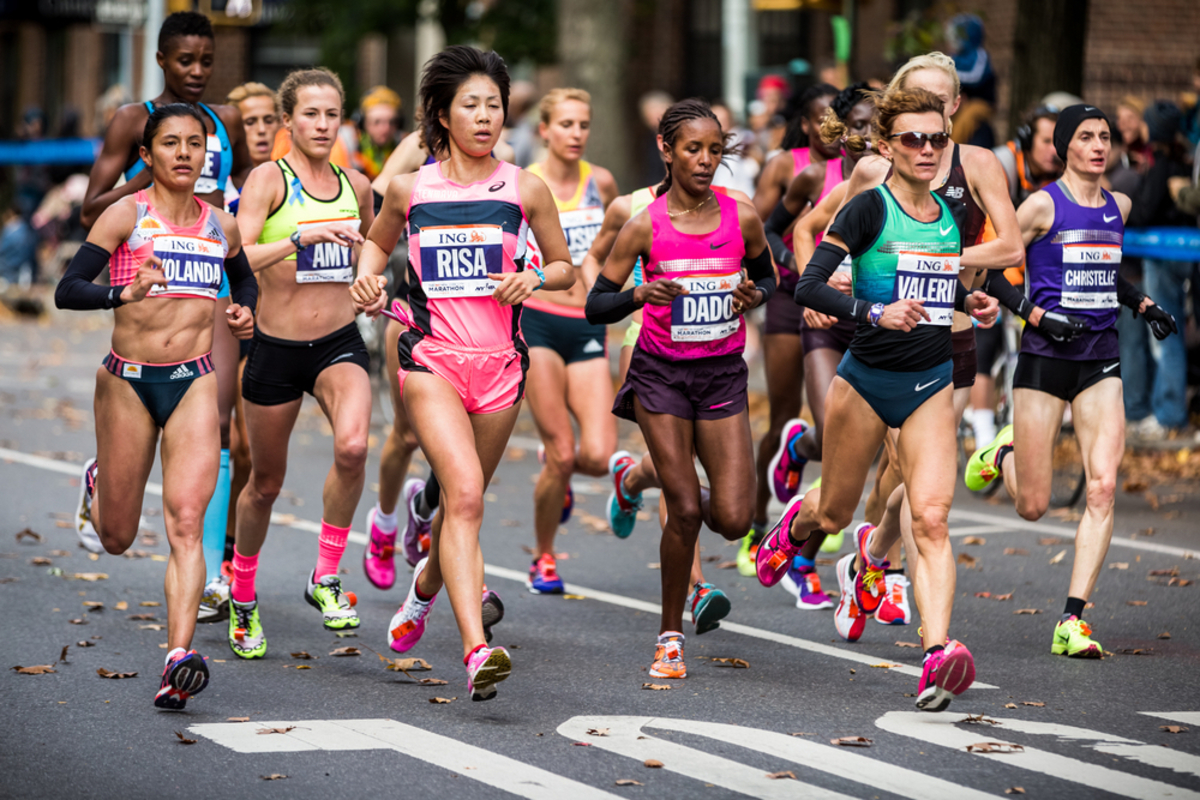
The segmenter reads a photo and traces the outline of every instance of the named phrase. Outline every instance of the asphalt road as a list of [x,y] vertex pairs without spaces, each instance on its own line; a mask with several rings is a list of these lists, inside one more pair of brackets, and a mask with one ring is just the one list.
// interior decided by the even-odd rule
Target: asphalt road
[[[210,658],[211,686],[180,714],[152,708],[165,650],[161,601],[166,542],[155,495],[147,494],[147,518],[158,544],[139,539],[141,558],[87,557],[69,524],[78,489],[77,468],[95,447],[90,405],[95,369],[109,342],[105,316],[74,314],[34,322],[0,321],[0,531],[1,665],[0,796],[73,798],[438,796],[451,798],[730,797],[956,798],[1002,795],[1019,786],[1028,797],[1200,797],[1200,559],[1200,498],[1195,484],[1155,484],[1120,496],[1114,545],[1088,617],[1111,658],[1082,662],[1051,656],[1048,648],[1068,580],[1072,526],[1061,518],[1026,524],[1006,505],[961,495],[951,518],[956,550],[976,560],[960,566],[953,634],[972,648],[980,682],[942,714],[918,714],[913,706],[920,654],[916,627],[869,625],[859,644],[837,638],[831,612],[797,612],[790,596],[719,567],[735,550],[710,533],[701,534],[711,580],[732,597],[734,610],[722,629],[687,641],[688,678],[666,691],[644,691],[658,620],[657,525],[646,520],[626,542],[596,530],[607,487],[598,481],[576,480],[578,511],[558,541],[569,597],[532,596],[523,586],[532,538],[531,481],[537,470],[530,422],[523,419],[489,494],[482,538],[490,582],[508,606],[495,638],[513,652],[514,672],[491,703],[470,703],[451,609],[444,598],[434,609],[427,635],[410,655],[425,659],[433,669],[407,675],[385,670],[386,626],[408,587],[406,568],[388,593],[373,589],[361,573],[364,517],[374,494],[365,495],[344,564],[344,584],[358,593],[362,627],[353,639],[327,633],[300,593],[315,556],[320,490],[331,452],[331,438],[311,402],[293,438],[289,479],[261,560],[258,587],[269,652],[263,661],[241,662],[226,647],[224,625],[200,626],[194,646]],[[966,748],[984,742],[1019,744],[1017,752],[978,752]],[[52,664],[54,673],[26,676],[9,668]],[[870,738],[868,747],[834,746],[832,738]],[[100,669],[138,673],[133,679],[101,680]],[[374,442],[368,484],[376,480],[378,442]],[[329,656],[346,645],[360,649],[360,656]],[[98,571],[108,576],[95,582],[70,577]],[[837,588],[830,566],[823,567],[827,588]],[[715,659],[748,661],[748,670]],[[41,535],[14,540],[26,527]],[[1179,580],[1153,573],[1176,568]]]

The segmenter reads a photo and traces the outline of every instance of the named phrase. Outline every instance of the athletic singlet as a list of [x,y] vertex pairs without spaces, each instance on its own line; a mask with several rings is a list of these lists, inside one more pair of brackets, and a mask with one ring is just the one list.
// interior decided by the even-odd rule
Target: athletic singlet
[[[195,184],[194,193],[203,195],[225,190],[231,173],[233,158],[231,141],[225,126],[218,115],[203,103],[197,103],[198,107],[213,120],[215,132],[206,136],[206,158],[200,176]],[[145,168],[145,164],[139,157],[125,173],[125,180],[129,181]],[[154,113],[155,107],[152,100],[144,103],[149,113]]]
[[[266,218],[258,240],[259,244],[276,242],[290,237],[297,229],[302,230],[335,221],[360,221],[358,200],[347,174],[335,165],[329,164],[339,178],[339,193],[330,200],[322,200],[309,194],[284,158],[274,162],[279,166],[285,183],[285,201]],[[353,247],[330,242],[318,242],[286,257],[283,261],[294,261],[297,283],[335,282],[340,283],[352,283],[354,276]]]
[[[630,195],[631,201],[630,219],[645,210],[655,199],[655,186],[638,189]],[[633,273],[634,287],[644,284],[644,270],[640,255],[635,262]]]
[[202,210],[198,221],[187,228],[175,227],[161,217],[150,203],[146,190],[136,192],[137,218],[132,234],[118,248],[110,260],[110,285],[125,286],[133,282],[140,264],[153,254],[162,261],[162,269],[169,284],[168,288],[153,287],[146,297],[179,297],[215,300],[222,283],[228,246],[223,228],[213,215],[211,206],[196,199]]
[[1043,188],[1054,202],[1054,221],[1048,231],[1029,245],[1026,254],[1026,284],[1030,301],[1044,309],[1083,317],[1091,323],[1092,331],[1070,342],[1056,342],[1040,334],[1039,329],[1028,325],[1022,338],[1021,352],[1069,360],[1112,359],[1119,355],[1115,325],[1119,309],[1116,290],[1118,269],[1121,262],[1124,226],[1119,206],[1111,193],[1104,191],[1105,204],[1098,208],[1084,207],[1073,201],[1064,190],[1060,180]]
[[795,148],[790,151],[793,159],[793,171],[792,178],[799,174],[805,168],[810,164],[810,148],[805,147],[803,148]]
[[[827,161],[824,182],[817,200],[813,204],[813,208],[838,185],[844,181],[842,159],[838,157]],[[798,273],[781,265],[780,274],[780,288],[785,291],[793,292],[799,279]],[[784,243],[788,250],[794,252],[793,233],[789,230],[782,238]],[[819,245],[824,235],[824,231],[819,231],[815,237],[814,244]],[[805,159],[808,160],[808,149],[804,148]]]
[[932,192],[945,201],[954,217],[960,231],[964,248],[980,242],[987,218],[986,214],[976,202],[970,190],[963,166],[960,159],[960,147],[956,142],[953,147],[951,167],[944,183]]
[[686,234],[675,228],[668,215],[667,196],[666,192],[647,207],[652,226],[652,241],[645,271],[645,280],[667,279],[677,281],[688,289],[689,294],[677,296],[669,306],[643,305],[643,324],[637,346],[648,353],[668,360],[679,361],[741,353],[745,343],[745,319],[733,311],[733,292],[740,281],[745,248],[738,215],[738,202],[722,193],[716,193],[721,222],[714,231],[704,234]]
[[413,324],[407,336],[421,338],[426,336],[458,347],[492,349],[506,342],[522,345],[519,328],[521,306],[500,306],[491,296],[497,285],[486,275],[523,271],[529,226],[519,195],[520,168],[501,160],[492,176],[465,186],[454,183],[443,176],[440,162],[424,166],[419,170],[412,191],[408,216],[410,313]]
[[[554,198],[573,263],[576,267],[581,265],[602,225],[605,211],[603,202],[589,163],[581,160],[579,181],[574,195],[567,200],[560,200],[556,195]],[[545,180],[545,176],[540,162],[528,166],[528,171]],[[530,248],[536,248],[536,243],[531,235],[529,242]]]

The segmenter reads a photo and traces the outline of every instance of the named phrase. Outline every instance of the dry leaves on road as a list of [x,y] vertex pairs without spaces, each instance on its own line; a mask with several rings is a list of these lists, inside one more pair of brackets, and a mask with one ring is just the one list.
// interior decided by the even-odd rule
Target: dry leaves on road
[[245,717],[231,717],[227,718],[227,722],[248,722],[251,718],[247,716]]
[[28,539],[35,543],[40,543],[43,541],[43,537],[29,528],[25,528],[15,534],[15,540],[19,543],[27,539]]
[[56,672],[52,665],[37,665],[33,666],[15,666],[10,669],[20,674],[37,675]]
[[1148,601],[1141,600],[1129,600],[1125,602],[1129,606],[1146,606]]
[[1043,613],[1041,609],[1031,608],[1021,608],[1023,609],[1018,609],[1013,612],[1014,615],[1030,615],[1039,614]]
[[38,556],[31,559],[30,564],[34,566],[51,566],[53,563],[52,559],[47,557]]
[[831,744],[842,746],[863,747],[869,747],[874,741],[870,739],[862,736],[848,736],[831,739]]
[[962,553],[960,552],[955,561],[968,569],[974,569],[979,568],[980,560],[966,553]]
[[345,657],[362,655],[360,649],[352,646],[338,647],[329,653],[330,656]]
[[1067,541],[1059,537],[1040,537],[1038,543],[1042,546],[1053,546],[1067,543]]
[[420,658],[402,658],[390,659],[378,654],[381,660],[385,662],[387,671],[398,671],[407,674],[411,671],[429,671],[432,667],[428,662]]
[[150,630],[159,631],[164,630],[168,627],[162,623],[151,623],[153,624],[141,625],[138,626],[139,630]]
[[428,699],[431,704],[448,704],[454,702],[458,697],[447,698],[441,697],[433,697]]
[[737,567],[737,561],[723,561],[717,564],[717,569],[731,569]]
[[81,648],[92,647],[95,643],[91,641],[85,640],[80,641],[76,642],[75,646]]
[[92,572],[86,573],[76,573],[64,574],[63,577],[69,580],[80,580],[88,582],[94,582],[109,579],[108,573]]
[[1022,701],[1021,705],[1025,706],[1038,707],[1044,707],[1046,703],[1035,701]]
[[615,785],[620,786],[643,786],[643,783],[635,780],[629,779],[618,779],[615,781]]
[[986,539],[979,536],[969,536],[962,539],[962,544],[967,545],[986,545]]
[[1057,564],[1064,560],[1068,550],[1064,549],[1050,559],[1048,563],[1052,565]]
[[138,606],[145,607],[161,607],[161,602],[157,601],[140,601]]
[[1128,562],[1113,562],[1108,564],[1108,569],[1126,570],[1130,567]]
[[156,619],[155,615],[151,613],[143,613],[139,614],[128,615],[127,619],[134,621],[155,621]]
[[1014,703],[1005,703],[1004,708],[1009,709],[1016,709],[1017,705]]
[[1177,565],[1167,569],[1160,569],[1150,570],[1148,573],[1149,576],[1175,577],[1179,575],[1179,568]]
[[716,665],[738,669],[750,669],[750,663],[744,659],[738,658],[732,658],[719,657],[711,659]]
[[1005,794],[1025,794],[1025,790],[1021,787],[1012,787],[1005,790]]
[[291,657],[295,659],[305,660],[309,660],[315,657],[305,651],[299,651],[290,653]]
[[90,611],[102,611],[104,608],[104,603],[100,601],[83,601],[82,605]]
[[74,618],[67,621],[71,624],[78,625],[84,625],[88,624],[86,620],[81,618]]
[[921,646],[917,643],[908,642],[902,641],[896,641],[894,646],[905,648],[918,648]]
[[281,734],[286,734],[297,727],[295,726],[288,726],[286,727],[262,728],[255,732],[260,735]]
[[1165,725],[1160,727],[1160,730],[1173,734],[1177,734],[1189,731],[1188,727],[1177,725]]
[[286,774],[274,773],[269,775],[261,776],[259,777],[263,780],[270,781],[280,780],[289,778]]
[[1170,632],[1164,631],[1157,636],[1158,639],[1163,640],[1168,640],[1172,638]]
[[1143,655],[1148,656],[1153,655],[1153,648],[1126,648],[1119,651],[1121,654],[1130,655]]
[[424,678],[417,680],[417,683],[422,685],[437,686],[448,685],[448,681],[434,678]]
[[992,753],[1003,754],[1019,753],[1024,751],[1024,747],[1020,745],[998,742],[983,742],[975,744],[969,745],[966,748],[968,752],[975,753]]
[[973,716],[969,715],[959,722],[973,724],[986,723],[994,725],[1001,724],[1001,723],[993,719],[987,718],[982,714]]
[[644,690],[660,691],[671,690],[673,687],[667,684],[643,683],[641,688]]
[[883,662],[870,665],[873,668],[877,668],[886,669],[902,667],[902,664],[891,663],[887,662]]
[[1184,587],[1189,585],[1193,582],[1190,580],[1177,577],[1171,577],[1167,584],[1169,586],[1175,586]]
[[1023,548],[1008,547],[1004,549],[1004,555],[1013,556],[1029,556],[1029,551]]
[[595,736],[608,736],[610,732],[610,728],[589,728],[586,732],[587,734]]
[[664,766],[663,762],[659,761],[655,759],[648,759],[643,762],[644,767],[649,768],[661,768]]
[[123,611],[128,609],[128,603],[125,601],[119,601],[114,606],[115,610],[121,610]]
[[781,771],[779,772],[768,773],[764,776],[771,780],[787,779],[798,780],[792,771]]
[[198,740],[185,737],[181,732],[177,731],[176,730],[175,735],[180,743],[186,745],[192,745],[196,744]]
[[661,570],[661,562],[647,562],[647,568],[653,570]]
[[120,679],[133,678],[137,676],[138,672],[119,672],[113,671],[103,668],[98,668],[96,671],[99,677],[109,679]]
[[580,600],[587,599],[585,595],[566,593],[561,595],[562,599],[567,600]]

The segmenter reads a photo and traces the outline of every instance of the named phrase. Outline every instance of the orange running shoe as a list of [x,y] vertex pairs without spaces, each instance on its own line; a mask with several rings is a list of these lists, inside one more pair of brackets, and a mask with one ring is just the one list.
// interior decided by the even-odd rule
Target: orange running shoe
[[680,679],[686,678],[686,668],[683,651],[685,636],[678,632],[669,631],[659,635],[655,652],[655,659],[649,671],[650,677]]

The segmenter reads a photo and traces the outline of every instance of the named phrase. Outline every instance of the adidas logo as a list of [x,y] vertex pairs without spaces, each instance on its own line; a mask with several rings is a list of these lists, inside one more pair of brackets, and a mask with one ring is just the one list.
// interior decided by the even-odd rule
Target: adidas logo
[[603,351],[603,346],[596,339],[592,339],[583,347],[582,352],[588,353],[601,352]]
[[170,380],[173,380],[194,377],[195,373],[185,364],[178,367],[170,376]]

